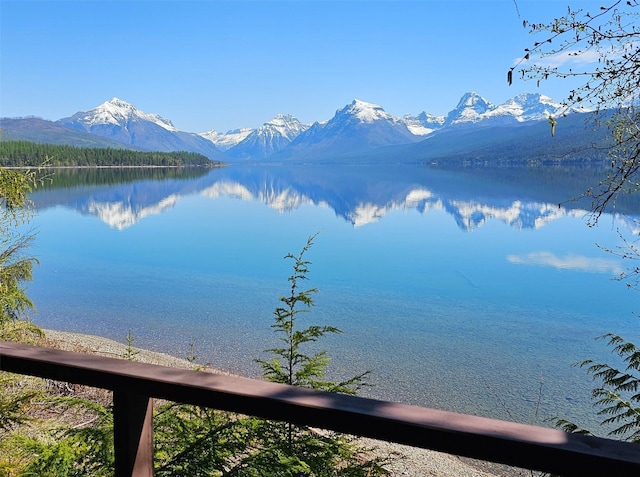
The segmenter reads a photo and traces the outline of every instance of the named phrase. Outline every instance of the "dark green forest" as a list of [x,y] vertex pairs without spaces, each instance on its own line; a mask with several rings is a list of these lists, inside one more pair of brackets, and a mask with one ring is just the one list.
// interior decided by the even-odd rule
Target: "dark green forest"
[[215,167],[221,164],[212,161],[203,155],[191,152],[146,152],[122,149],[100,148],[79,148],[74,146],[46,144],[24,141],[0,141],[0,167],[39,167],[43,166],[52,167]]

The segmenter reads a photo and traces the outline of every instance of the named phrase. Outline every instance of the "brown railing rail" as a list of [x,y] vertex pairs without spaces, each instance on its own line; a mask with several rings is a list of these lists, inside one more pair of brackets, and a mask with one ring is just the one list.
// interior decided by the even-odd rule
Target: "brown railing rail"
[[113,390],[116,476],[153,476],[152,427],[152,399],[157,398],[327,429],[525,468],[565,475],[640,475],[640,446],[631,443],[567,433],[558,430],[351,396],[334,394],[244,378],[180,369],[14,343],[0,342],[0,370]]

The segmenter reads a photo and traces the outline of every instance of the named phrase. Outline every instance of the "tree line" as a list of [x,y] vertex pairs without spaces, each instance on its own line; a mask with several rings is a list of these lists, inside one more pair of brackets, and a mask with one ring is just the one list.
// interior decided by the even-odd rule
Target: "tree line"
[[39,167],[44,165],[52,167],[150,167],[211,167],[219,164],[201,154],[183,151],[173,152],[147,152],[124,149],[100,148],[82,148],[66,145],[45,144],[26,141],[0,141],[0,166],[7,167]]

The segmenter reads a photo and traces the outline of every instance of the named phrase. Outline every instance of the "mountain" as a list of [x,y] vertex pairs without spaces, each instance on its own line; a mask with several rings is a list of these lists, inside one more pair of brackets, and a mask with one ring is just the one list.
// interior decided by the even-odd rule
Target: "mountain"
[[605,156],[610,139],[606,127],[589,126],[589,120],[593,117],[588,113],[573,113],[558,119],[554,137],[550,132],[550,127],[547,120],[493,123],[489,121],[475,127],[445,127],[435,132],[419,143],[376,152],[382,157],[393,155],[418,162],[426,162],[442,165],[477,164],[520,164],[601,161]]
[[446,118],[443,116],[436,116],[423,112],[416,116],[406,115],[401,119],[404,121],[411,133],[417,136],[426,136],[443,127]]
[[[496,106],[475,92],[469,92],[462,96],[456,107],[446,116],[436,116],[423,112],[416,116],[406,115],[401,118],[388,114],[381,106],[356,100],[337,112],[333,118],[325,123],[316,123],[298,138],[280,154],[275,155],[273,159],[293,159],[368,162],[387,160],[402,162],[441,159],[450,155],[459,158],[463,156],[485,160],[491,160],[499,155],[501,160],[519,157],[529,159],[535,157],[548,159],[552,154],[555,159],[567,154],[575,160],[584,150],[591,149],[585,155],[594,156],[593,142],[604,141],[600,133],[592,137],[586,134],[584,115],[578,115],[579,120],[561,121],[565,130],[560,139],[548,140],[548,116],[559,117],[565,110],[562,105],[541,94],[523,93],[504,103]],[[519,126],[530,126],[536,124],[538,129],[523,129]],[[555,152],[551,152],[561,141],[563,146]],[[524,144],[531,144],[532,148],[524,149]],[[488,133],[487,128],[497,128]]]
[[51,121],[33,117],[26,118],[4,118],[0,119],[0,139],[5,140],[16,140],[30,141],[34,142],[92,148],[137,149],[134,147],[128,147],[114,140],[97,136],[88,132],[73,130]]
[[337,111],[333,118],[324,123],[315,123],[308,129],[297,137],[288,148],[284,150],[278,156],[282,158],[308,158],[326,156],[341,156],[357,153],[362,153],[379,147],[411,143],[420,140],[422,136],[417,136],[411,132],[405,121],[389,114],[379,105],[355,99],[352,103]]
[[460,100],[457,106],[447,115],[443,125],[448,126],[466,123],[476,123],[480,122],[485,114],[495,108],[495,106],[473,91],[465,94]]
[[[141,111],[131,104],[115,98],[87,112],[79,112],[70,117],[53,122],[29,118],[20,120],[2,119],[3,139],[17,139],[92,147],[123,147],[142,150],[199,152],[214,160],[225,162],[247,160],[268,161],[377,162],[482,163],[601,159],[606,153],[598,152],[593,145],[606,146],[605,127],[589,129],[585,123],[585,115],[570,111],[566,118],[563,106],[544,95],[524,93],[496,106],[475,92],[469,92],[462,96],[456,107],[445,116],[434,116],[424,111],[416,116],[396,117],[386,112],[382,106],[357,99],[338,110],[330,120],[306,125],[289,115],[281,114],[256,129],[240,128],[223,134],[213,131],[197,134],[178,131],[168,119]],[[547,119],[551,114],[558,122],[555,138],[550,137]]]
[[240,128],[232,130],[225,133],[222,133],[212,130],[198,134],[211,142],[222,151],[225,151],[236,145],[245,139],[254,130],[250,128]]
[[464,94],[457,106],[446,117],[442,127],[453,126],[461,126],[480,125],[484,126],[523,123],[521,122],[546,120],[551,115],[556,117],[564,112],[565,108],[560,104],[541,94],[523,93],[498,106],[494,105],[481,96],[474,92]]
[[565,107],[548,97],[538,93],[523,93],[501,104],[496,106],[475,92],[470,92],[463,95],[455,108],[445,116],[436,116],[423,112],[416,116],[406,115],[402,118],[412,133],[418,136],[427,136],[446,127],[457,126],[492,126],[546,120],[550,116],[557,117],[567,112]]
[[263,159],[286,148],[295,139],[302,133],[309,129],[309,125],[304,124],[291,115],[278,114],[275,118],[252,131],[240,142],[228,150],[227,154],[230,158],[241,159]]
[[498,106],[487,114],[487,118],[504,117],[512,116],[518,122],[545,120],[550,116],[557,117],[568,112],[577,112],[575,111],[567,111],[566,107],[546,96],[539,93],[522,93]]
[[79,112],[70,117],[57,120],[57,124],[73,129],[86,132],[144,150],[168,152],[175,151],[188,151],[201,153],[213,160],[223,160],[223,154],[212,142],[194,133],[181,132],[174,127],[170,120],[163,118],[158,115],[146,113],[139,110],[133,105],[117,98],[114,98],[87,112]]
[[[136,121],[152,123],[165,129],[172,132],[178,131],[173,125],[170,120],[164,118],[156,114],[151,114],[140,111],[133,105],[127,102],[114,97],[112,100],[105,102],[99,106],[88,112],[79,112],[70,118],[71,122],[76,122],[83,125],[85,129],[89,130],[94,129],[98,130],[106,126],[125,127],[126,125]],[[60,122],[66,121],[63,118]]]

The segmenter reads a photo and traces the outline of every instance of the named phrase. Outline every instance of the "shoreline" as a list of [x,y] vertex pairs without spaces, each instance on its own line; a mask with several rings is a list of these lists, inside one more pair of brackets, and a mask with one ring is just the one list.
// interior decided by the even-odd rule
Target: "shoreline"
[[[375,452],[382,456],[392,456],[391,463],[388,467],[391,476],[404,477],[423,477],[427,476],[438,477],[504,477],[512,475],[525,475],[518,469],[508,468],[502,465],[471,459],[419,448],[365,438],[361,438],[362,445],[375,448]],[[47,345],[70,351],[83,352],[118,358],[122,358],[129,345],[114,340],[94,335],[48,329],[43,329]],[[166,354],[142,349],[132,345],[131,349],[135,350],[137,361],[165,366],[189,369],[197,365],[185,359],[179,358]],[[230,373],[213,368],[209,368],[213,373],[229,375]]]
[[226,166],[228,163],[212,161],[212,164],[200,165],[187,164],[181,165],[87,165],[65,166],[49,166],[45,165],[33,166],[0,166],[2,169],[23,170],[36,170],[41,171],[46,170],[69,169],[170,169],[193,168],[211,169]]

